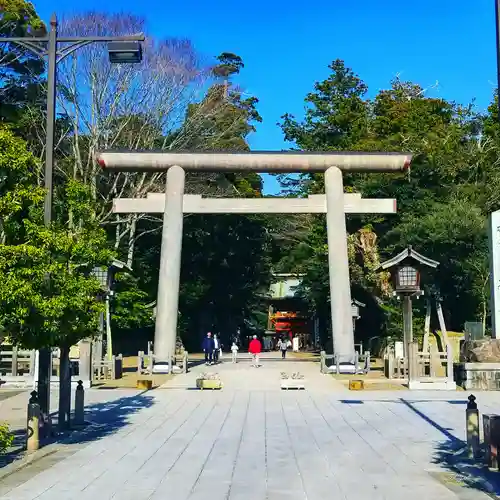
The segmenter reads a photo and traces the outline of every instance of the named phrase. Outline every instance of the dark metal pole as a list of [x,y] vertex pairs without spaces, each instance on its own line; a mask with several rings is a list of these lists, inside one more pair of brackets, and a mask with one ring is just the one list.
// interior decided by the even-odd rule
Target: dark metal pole
[[[57,19],[55,14],[52,14],[50,21],[50,30],[48,38],[47,51],[48,58],[47,77],[47,85],[48,89],[47,94],[45,164],[45,189],[44,212],[44,222],[46,226],[50,226],[52,218],[53,178],[54,144],[56,104],[56,76],[57,54]],[[52,350],[48,348],[39,349],[38,386],[38,392],[41,410],[45,421],[50,414],[50,382],[52,373]]]
[[497,103],[498,115],[497,120],[500,121],[500,98],[499,94],[500,82],[500,0],[495,0],[496,27],[496,44],[497,66]]

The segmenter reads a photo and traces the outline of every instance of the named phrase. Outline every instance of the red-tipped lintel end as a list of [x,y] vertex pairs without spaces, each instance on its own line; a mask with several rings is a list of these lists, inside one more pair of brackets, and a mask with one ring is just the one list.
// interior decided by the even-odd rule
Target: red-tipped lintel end
[[97,162],[100,166],[100,167],[104,169],[105,168],[106,168],[105,160],[101,157],[100,156],[97,160]]
[[397,211],[397,200],[395,199],[394,198],[393,203],[394,213],[398,212]]

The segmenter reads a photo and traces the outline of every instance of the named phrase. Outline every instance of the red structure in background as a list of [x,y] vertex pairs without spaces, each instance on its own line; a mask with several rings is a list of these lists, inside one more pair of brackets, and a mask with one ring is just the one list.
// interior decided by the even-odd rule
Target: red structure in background
[[271,325],[271,329],[275,331],[279,335],[287,335],[291,339],[298,334],[301,333],[307,332],[308,326],[307,327],[308,318],[301,317],[300,313],[292,311],[278,311],[270,316]]

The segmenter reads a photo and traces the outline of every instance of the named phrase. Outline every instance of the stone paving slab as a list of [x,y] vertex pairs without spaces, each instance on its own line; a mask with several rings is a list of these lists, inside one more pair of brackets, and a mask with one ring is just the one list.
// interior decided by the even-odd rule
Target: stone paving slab
[[[401,398],[401,392],[352,393],[315,390],[292,392],[257,390],[230,390],[215,392],[157,390],[143,395],[132,395],[129,400],[107,408],[108,427],[117,417],[120,423],[105,431],[100,426],[94,438],[83,439],[61,460],[50,459],[47,465],[19,472],[19,482],[11,475],[10,486],[0,483],[0,500],[117,499],[158,499],[173,496],[178,500],[243,500],[318,499],[333,498],[342,500],[377,499],[389,500],[490,498],[465,477],[458,480],[452,452],[464,446],[466,394],[462,393],[408,392]],[[480,411],[491,412],[500,404],[500,393],[477,393]]]

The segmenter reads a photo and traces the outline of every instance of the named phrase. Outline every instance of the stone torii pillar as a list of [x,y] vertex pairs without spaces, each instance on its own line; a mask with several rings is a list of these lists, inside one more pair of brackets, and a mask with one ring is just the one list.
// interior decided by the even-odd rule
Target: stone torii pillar
[[97,155],[98,162],[104,169],[119,171],[167,171],[166,193],[158,294],[155,339],[155,358],[167,364],[174,354],[177,325],[179,283],[181,255],[184,178],[184,170],[220,172],[248,171],[278,173],[311,172],[325,172],[325,183],[329,265],[330,297],[334,351],[341,362],[351,363],[354,359],[354,337],[351,316],[351,303],[342,171],[379,172],[408,170],[412,155],[395,153],[349,153],[343,152],[321,153],[268,153],[264,152],[238,153],[202,153],[104,152]]
[[342,173],[338,167],[331,167],[326,170],[324,179],[327,208],[326,220],[327,228],[330,299],[332,325],[331,323],[334,353],[338,356],[340,362],[352,363],[354,359],[354,334],[351,315],[351,303],[350,282],[346,222],[343,208],[344,196]]
[[160,260],[155,326],[154,349],[157,364],[169,364],[170,359],[175,355],[176,338],[178,314],[178,304],[180,280],[183,226],[183,201],[185,181],[185,170],[178,166],[173,166],[167,171],[166,180],[166,190]]

